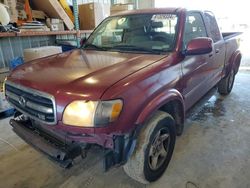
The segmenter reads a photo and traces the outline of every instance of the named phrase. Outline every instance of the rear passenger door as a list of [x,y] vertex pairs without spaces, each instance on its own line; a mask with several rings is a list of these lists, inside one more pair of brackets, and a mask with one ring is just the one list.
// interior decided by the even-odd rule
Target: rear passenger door
[[[212,54],[204,54],[202,55],[186,56],[182,62],[183,82],[182,80],[183,86],[183,93],[185,100],[186,109],[188,109],[204,95],[209,89],[208,84],[212,74],[211,67],[210,63],[212,62],[213,58]],[[183,50],[185,50],[188,42],[195,38],[200,37],[208,37],[205,26],[203,18],[200,12],[188,12],[186,19],[184,32],[183,39]]]
[[220,31],[216,20],[215,17],[212,12],[207,11],[204,15],[205,15],[205,22],[206,24],[209,37],[212,38],[212,39],[214,43],[214,49],[213,56],[214,56],[212,64],[211,62],[211,66],[213,69],[213,76],[211,82],[211,84],[215,85],[219,81],[220,81],[222,75],[222,71],[224,66],[225,53],[226,49],[225,45],[224,40]]

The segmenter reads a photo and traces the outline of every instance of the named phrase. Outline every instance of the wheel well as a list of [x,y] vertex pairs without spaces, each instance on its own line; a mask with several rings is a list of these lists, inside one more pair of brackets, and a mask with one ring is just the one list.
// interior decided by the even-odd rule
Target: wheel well
[[181,102],[177,100],[172,100],[174,101],[171,101],[159,108],[161,109],[158,110],[163,111],[170,114],[174,119],[176,123],[176,129],[178,130],[179,128],[183,126],[184,122],[184,110],[182,105]]

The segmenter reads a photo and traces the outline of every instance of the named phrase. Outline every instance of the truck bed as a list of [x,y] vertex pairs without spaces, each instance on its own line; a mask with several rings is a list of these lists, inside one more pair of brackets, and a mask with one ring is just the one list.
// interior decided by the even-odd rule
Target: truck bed
[[242,32],[223,32],[222,35],[224,39],[225,40],[236,37],[237,36],[242,34]]

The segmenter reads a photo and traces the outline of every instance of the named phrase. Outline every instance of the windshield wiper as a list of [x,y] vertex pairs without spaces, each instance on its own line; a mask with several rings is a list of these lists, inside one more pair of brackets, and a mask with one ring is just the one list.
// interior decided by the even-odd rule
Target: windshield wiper
[[107,49],[107,48],[100,46],[95,45],[91,43],[86,43],[83,48],[86,49],[93,49],[97,50],[106,51]]
[[155,53],[159,54],[164,53],[164,51],[155,49],[151,49],[143,47],[133,45],[123,44],[125,45],[120,45],[112,46],[112,50],[116,49],[120,50],[133,51],[148,53]]

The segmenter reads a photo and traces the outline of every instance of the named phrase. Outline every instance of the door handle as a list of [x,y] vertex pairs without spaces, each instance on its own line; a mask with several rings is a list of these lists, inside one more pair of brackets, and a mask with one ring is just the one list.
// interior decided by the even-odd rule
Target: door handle
[[220,51],[221,50],[217,49],[216,48],[215,53],[219,53]]
[[213,56],[212,52],[210,55],[209,53],[209,57],[212,57]]

